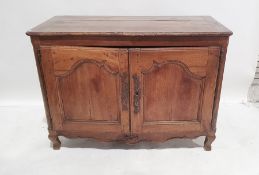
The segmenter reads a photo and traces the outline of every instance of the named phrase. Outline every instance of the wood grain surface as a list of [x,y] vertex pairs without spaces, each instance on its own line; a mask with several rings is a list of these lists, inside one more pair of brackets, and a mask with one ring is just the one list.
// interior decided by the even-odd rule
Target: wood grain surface
[[38,35],[42,36],[63,35],[86,35],[91,36],[95,35],[100,36],[114,35],[119,36],[154,36],[165,35],[176,36],[180,35],[182,36],[205,35],[209,36],[218,35],[230,36],[233,33],[210,16],[197,16],[195,17],[191,16],[167,17],[169,16],[153,17],[141,17],[117,16],[119,17],[111,16],[106,17],[102,16],[97,17],[87,16],[56,16],[41,24],[26,33],[31,36]]
[[93,138],[105,141],[121,141],[132,144],[141,141],[164,141],[174,138],[194,138],[200,136],[206,136],[204,144],[205,150],[211,150],[211,145],[215,138],[217,117],[229,36],[233,33],[210,16],[180,17],[143,17],[61,16],[56,16],[27,32],[32,42],[42,91],[49,132],[49,139],[53,142],[53,149],[60,149],[61,143],[58,136],[65,136],[71,138]]

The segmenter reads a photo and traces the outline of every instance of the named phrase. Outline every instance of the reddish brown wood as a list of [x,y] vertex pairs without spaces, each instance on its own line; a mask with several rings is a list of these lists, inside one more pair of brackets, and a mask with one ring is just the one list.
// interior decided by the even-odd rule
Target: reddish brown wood
[[58,137],[58,135],[56,131],[50,130],[49,129],[49,133],[48,137],[51,141],[53,145],[53,149],[57,150],[60,149],[61,143]]
[[[192,36],[137,36],[40,36],[39,44],[44,45],[50,45],[66,46],[70,45],[74,46],[103,47],[156,47],[179,46],[209,46],[207,45],[214,46],[220,46],[225,44],[228,40],[228,36],[198,36],[200,37]],[[35,38],[35,35],[30,37]]]
[[158,17],[115,17],[117,16],[109,17],[101,16],[97,17],[77,16],[56,16],[27,32],[28,35],[44,36],[71,35],[76,36],[74,35],[103,36],[157,36],[161,35],[166,36],[194,36],[205,35],[209,36],[222,35],[229,36],[232,32],[216,21],[212,17],[208,16],[196,16],[168,17],[164,16]]
[[207,151],[211,151],[211,146],[212,142],[216,139],[216,136],[214,135],[212,136],[206,136],[204,143],[204,149]]
[[43,79],[43,73],[41,68],[40,61],[41,56],[39,46],[39,41],[37,37],[33,37],[35,38],[31,38],[31,40],[33,47],[35,59],[36,62],[38,75],[42,93],[44,105],[46,117],[48,125],[48,129],[51,130],[52,128],[52,121],[49,110],[48,102],[46,94],[47,92],[46,93],[45,83]]
[[88,137],[106,141],[122,141],[128,143],[135,143],[142,140],[153,141],[163,141],[173,138],[207,136],[204,145],[205,150],[210,150],[212,142],[215,138],[217,113],[219,101],[228,40],[232,32],[210,17],[77,17],[65,16],[63,17],[55,17],[26,33],[31,36],[39,75],[49,128],[49,138],[53,143],[53,148],[58,149],[61,144],[57,136],[65,136],[71,138],[79,137],[84,138]]
[[122,86],[121,75],[128,74],[128,54],[126,49],[96,48],[41,46],[41,60],[44,77],[45,82],[46,82],[47,96],[49,100],[50,112],[52,116],[55,116],[52,121],[54,130],[90,130],[94,129],[98,132],[117,132],[123,135],[129,133],[129,116],[127,104],[126,105],[126,109],[122,110],[121,96]]
[[177,48],[131,49],[130,52],[130,75],[138,77],[140,81],[139,86],[140,91],[139,94],[140,98],[139,103],[140,108],[139,112],[135,112],[135,101],[134,97],[135,91],[135,83],[132,77],[131,82],[131,97],[132,101],[131,110],[131,117],[132,133],[139,135],[142,135],[143,133],[150,134],[149,139],[156,132],[166,132],[174,134],[177,132],[183,132],[180,128],[176,131],[175,128],[179,127],[186,128],[184,132],[189,129],[202,132],[210,132],[210,123],[212,116],[212,106],[214,98],[214,93],[216,81],[218,65],[218,61],[220,50],[218,47],[186,48]]

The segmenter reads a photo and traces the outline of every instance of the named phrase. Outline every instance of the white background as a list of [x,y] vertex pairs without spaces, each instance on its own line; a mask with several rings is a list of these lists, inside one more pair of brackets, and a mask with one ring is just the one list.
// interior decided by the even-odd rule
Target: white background
[[0,3],[0,100],[0,106],[18,105],[42,105],[42,100],[38,78],[32,48],[29,37],[24,34],[27,30],[55,15],[149,15],[153,16],[176,15],[211,15],[223,24],[233,31],[234,35],[230,39],[230,41],[225,70],[222,95],[222,102],[236,102],[238,103],[246,101],[247,92],[254,75],[259,45],[258,33],[259,29],[258,23],[259,17],[259,6],[257,0],[197,0],[193,1],[189,0],[130,0],[126,1],[122,0],[80,0],[76,1],[60,0],[46,0],[42,1],[28,0],[19,1],[11,0],[1,0]]
[[[7,175],[25,174],[30,175],[43,175],[100,174],[126,175],[159,174],[163,175],[180,174],[188,175],[193,174],[206,175],[210,174],[231,175],[259,175],[259,153],[258,149],[259,141],[258,123],[259,109],[245,104],[236,104],[246,102],[248,88],[254,76],[257,55],[259,51],[259,0],[253,0],[125,0],[44,0],[40,1],[32,0],[0,0],[0,139],[0,174]],[[125,145],[118,143],[106,143],[87,140],[74,140],[61,137],[62,146],[60,151],[52,151],[47,135],[47,125],[45,120],[42,100],[33,52],[29,37],[24,34],[29,29],[55,15],[146,15],[150,16],[191,15],[211,15],[234,32],[230,41],[225,70],[222,95],[217,126],[217,139],[213,143],[212,152],[206,152],[202,150],[204,138],[199,138],[193,141],[189,139],[174,140],[164,143],[142,143],[135,145]]]

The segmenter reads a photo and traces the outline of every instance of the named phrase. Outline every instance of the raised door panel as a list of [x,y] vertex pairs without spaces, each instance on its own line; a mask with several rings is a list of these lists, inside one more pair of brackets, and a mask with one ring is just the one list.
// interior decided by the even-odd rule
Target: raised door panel
[[151,69],[146,71],[142,71],[143,79],[143,113],[144,121],[197,121],[198,117],[200,101],[200,97],[202,94],[202,90],[204,82],[202,76],[196,76],[190,72],[188,68],[182,63],[177,61],[168,61],[163,63],[154,63]]
[[195,47],[193,48],[155,48],[133,49],[130,50],[131,95],[131,116],[132,132],[145,139],[166,139],[170,137],[185,135],[188,133],[198,133],[209,132],[212,115],[212,110],[217,73],[219,53],[219,47]]
[[129,129],[128,74],[128,53],[127,49],[96,48],[78,47],[45,46],[41,48],[42,62],[42,66],[46,83],[48,101],[50,105],[50,110],[53,121],[54,129],[56,130],[76,132],[83,131],[91,133],[107,133],[111,132],[116,133],[119,135],[129,133]]
[[117,89],[119,86],[119,80],[117,77],[118,72],[109,72],[104,68],[99,68],[99,63],[95,62],[89,62],[86,65],[83,61],[82,64],[75,70],[71,74],[59,75],[59,79],[60,95],[63,103],[63,107],[66,120],[75,121],[118,121],[120,114],[120,108],[118,99],[119,95]]

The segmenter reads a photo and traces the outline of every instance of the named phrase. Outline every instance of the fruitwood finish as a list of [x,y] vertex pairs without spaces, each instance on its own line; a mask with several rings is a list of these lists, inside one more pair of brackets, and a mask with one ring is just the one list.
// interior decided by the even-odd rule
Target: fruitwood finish
[[49,130],[49,139],[53,142],[53,149],[59,149],[61,144],[58,136],[73,138],[79,137],[83,138],[88,137],[108,141],[123,141],[127,143],[136,143],[140,141],[165,141],[172,138],[194,138],[200,136],[206,136],[204,146],[205,150],[211,150],[211,145],[215,138],[217,114],[227,48],[229,36],[233,33],[210,17],[114,17],[58,16],[51,19],[27,32],[31,39],[33,45],[41,86]]

